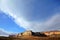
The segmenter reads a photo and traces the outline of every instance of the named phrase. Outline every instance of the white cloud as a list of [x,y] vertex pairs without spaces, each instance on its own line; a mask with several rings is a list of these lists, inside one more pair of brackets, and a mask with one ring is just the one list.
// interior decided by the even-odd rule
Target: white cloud
[[[6,14],[12,17],[13,18],[15,23],[21,27],[25,28],[27,30],[39,31],[43,31],[54,30],[59,30],[60,26],[60,14],[56,14],[54,15],[50,18],[43,22],[39,22],[37,21],[35,22],[31,21],[27,21],[26,18],[25,18],[21,15],[22,13],[17,11],[16,8],[14,11],[13,7],[11,8],[9,7],[7,2],[5,2],[6,1],[6,0],[4,2],[4,3],[1,4],[1,10],[5,12],[5,14]],[[16,10],[16,11],[15,12],[15,10]],[[19,9],[19,11],[20,11],[20,10]]]
[[47,26],[46,30],[59,30],[60,28],[60,14],[57,14],[53,16],[45,22],[46,27]]
[[4,36],[8,37],[10,35],[16,35],[18,33],[12,32],[10,32],[2,28],[0,28],[0,36]]
[[5,30],[1,28],[0,29],[0,36],[9,36],[10,33]]

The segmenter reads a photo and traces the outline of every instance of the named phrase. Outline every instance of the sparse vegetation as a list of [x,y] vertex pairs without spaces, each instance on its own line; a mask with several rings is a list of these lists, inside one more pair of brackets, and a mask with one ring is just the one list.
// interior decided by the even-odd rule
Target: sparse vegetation
[[[1,40],[60,40],[60,33],[59,35],[60,32],[52,32],[52,35],[48,35],[48,36],[43,33],[39,32],[36,32],[29,31],[22,33],[25,35],[20,34],[16,35],[10,35],[9,37],[5,37],[1,36],[0,39]],[[47,34],[50,34],[50,32],[47,32]]]
[[8,37],[0,37],[0,40],[60,40],[60,37],[22,37],[16,38],[10,37],[12,38]]

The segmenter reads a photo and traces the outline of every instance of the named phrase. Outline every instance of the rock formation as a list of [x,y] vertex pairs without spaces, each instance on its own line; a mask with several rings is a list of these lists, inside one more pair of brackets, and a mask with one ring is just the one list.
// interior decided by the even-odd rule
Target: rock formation
[[22,33],[20,33],[16,35],[10,35],[10,37],[20,37],[27,36],[25,37],[29,36],[33,36],[44,37],[58,37],[59,36],[60,38],[60,31],[53,31],[41,32],[33,32],[29,30],[30,31],[26,31]]
[[21,33],[18,34],[17,37],[26,36],[38,36],[45,37],[47,36],[43,33],[37,32],[33,32],[29,30],[30,31],[28,31]]
[[56,38],[59,34],[60,37],[60,31],[57,30],[53,31],[48,31],[43,33],[48,36],[55,37],[56,35]]

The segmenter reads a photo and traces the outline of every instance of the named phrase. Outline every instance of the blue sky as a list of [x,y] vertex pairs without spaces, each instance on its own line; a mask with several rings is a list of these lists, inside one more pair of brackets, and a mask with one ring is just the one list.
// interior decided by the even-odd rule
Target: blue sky
[[0,4],[0,8],[1,12],[0,13],[0,28],[7,30],[5,31],[16,32],[22,32],[26,30],[39,31],[43,31],[56,30],[60,30],[60,0],[1,0]]
[[14,19],[9,16],[5,14],[3,13],[5,12],[0,11],[0,28],[4,28],[2,29],[12,32],[17,33],[25,31],[25,29],[21,27],[20,27],[12,20]]

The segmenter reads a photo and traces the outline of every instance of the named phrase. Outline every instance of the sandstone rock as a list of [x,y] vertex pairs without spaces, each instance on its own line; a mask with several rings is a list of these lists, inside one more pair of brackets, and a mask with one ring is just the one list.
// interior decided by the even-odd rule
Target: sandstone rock
[[18,37],[22,36],[22,33],[18,33],[20,34],[17,34],[17,38]]
[[23,32],[23,34],[21,35],[26,36],[31,36],[32,35],[32,31],[28,30],[30,31]]
[[38,32],[33,32],[29,30],[29,31],[24,32],[17,35],[17,37],[24,36],[39,36],[44,37],[42,36],[46,37],[46,35],[42,33]]

